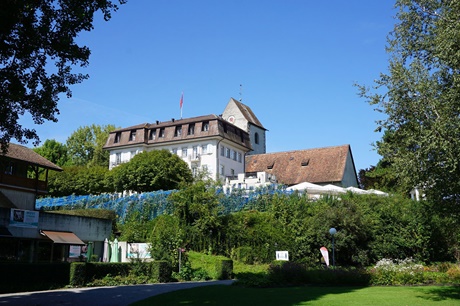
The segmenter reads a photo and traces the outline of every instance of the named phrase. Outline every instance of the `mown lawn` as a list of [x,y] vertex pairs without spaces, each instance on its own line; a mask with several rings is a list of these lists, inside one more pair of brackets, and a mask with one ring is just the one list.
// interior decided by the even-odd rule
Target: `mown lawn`
[[215,285],[177,291],[152,297],[148,299],[132,304],[137,306],[152,305],[234,305],[242,306],[247,305],[253,306],[258,305],[275,305],[279,306],[288,305],[361,305],[460,305],[460,286],[431,286],[409,287],[329,287],[313,286],[282,288],[246,288],[238,286],[229,286]]

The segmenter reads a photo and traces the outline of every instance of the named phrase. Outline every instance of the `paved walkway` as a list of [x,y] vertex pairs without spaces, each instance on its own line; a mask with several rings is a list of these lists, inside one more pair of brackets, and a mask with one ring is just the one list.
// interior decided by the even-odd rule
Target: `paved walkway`
[[173,291],[203,286],[216,285],[229,285],[233,283],[233,280],[226,280],[222,281],[195,282],[175,283],[169,283],[153,284],[125,286],[103,287],[78,288],[74,289],[61,289],[55,290],[4,294],[0,294],[0,306],[7,305],[36,306],[61,305],[80,305],[89,306],[94,305],[109,306],[124,306],[143,299],[156,295]]

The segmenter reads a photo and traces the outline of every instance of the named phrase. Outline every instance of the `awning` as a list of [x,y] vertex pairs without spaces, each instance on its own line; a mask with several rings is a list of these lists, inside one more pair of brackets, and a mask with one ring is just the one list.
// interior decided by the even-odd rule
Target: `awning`
[[43,230],[39,232],[45,236],[52,240],[54,243],[58,244],[79,245],[84,245],[86,244],[73,233],[71,232],[47,231]]

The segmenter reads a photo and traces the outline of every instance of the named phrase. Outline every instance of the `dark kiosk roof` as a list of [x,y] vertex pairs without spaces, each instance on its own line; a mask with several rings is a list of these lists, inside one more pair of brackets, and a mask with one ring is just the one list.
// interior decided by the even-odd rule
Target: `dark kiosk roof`
[[338,146],[303,150],[273,153],[252,155],[246,156],[246,172],[267,172],[275,175],[279,183],[285,184],[290,186],[304,182],[323,184],[328,183],[341,182],[344,176],[346,163],[348,154],[351,150],[349,145]]
[[61,168],[35,152],[31,149],[21,145],[10,143],[6,155],[0,153],[0,157],[6,157],[11,159],[23,161],[32,164],[39,166],[43,168],[50,169],[58,171],[62,171],[62,168]]

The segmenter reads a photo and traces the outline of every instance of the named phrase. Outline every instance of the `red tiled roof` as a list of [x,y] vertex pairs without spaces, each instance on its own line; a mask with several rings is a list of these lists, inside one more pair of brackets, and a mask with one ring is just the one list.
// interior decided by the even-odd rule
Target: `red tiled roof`
[[6,155],[0,153],[0,157],[6,156],[7,157],[13,159],[27,162],[31,164],[37,165],[41,167],[58,171],[62,171],[62,168],[61,168],[45,158],[40,155],[31,149],[21,145],[10,143]]
[[340,146],[283,152],[252,155],[246,156],[246,167],[245,172],[267,172],[275,175],[279,183],[285,184],[290,186],[304,182],[317,183],[329,183],[340,182],[343,180],[348,153],[351,152],[349,145]]

